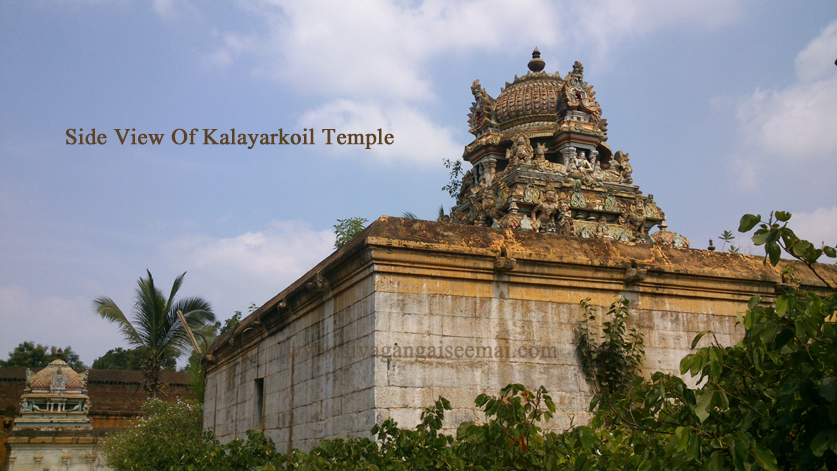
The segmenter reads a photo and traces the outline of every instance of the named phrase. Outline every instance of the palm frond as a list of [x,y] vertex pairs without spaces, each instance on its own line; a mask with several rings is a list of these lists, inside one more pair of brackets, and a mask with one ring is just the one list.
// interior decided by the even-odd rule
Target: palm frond
[[405,211],[402,215],[402,218],[411,219],[419,219],[414,213],[409,211]]
[[121,310],[111,298],[105,297],[97,297],[93,303],[97,313],[103,318],[109,322],[116,323],[118,327],[130,344],[135,345],[142,345],[142,339],[134,327]]
[[176,315],[177,310],[182,312],[187,323],[193,331],[199,331],[214,323],[216,319],[209,302],[199,297],[191,297],[178,300],[172,307],[171,312],[177,323],[171,330],[171,337],[172,341],[178,344],[181,348],[189,345],[187,335]]
[[168,301],[160,290],[156,288],[150,273],[147,279],[140,278],[138,282],[134,315],[138,330],[146,346],[152,347],[157,346],[166,346],[165,338],[170,327],[166,318]]
[[186,272],[184,272],[176,278],[173,283],[171,291],[167,301],[169,303],[166,310],[171,310],[171,303],[173,303],[177,293],[182,285]]

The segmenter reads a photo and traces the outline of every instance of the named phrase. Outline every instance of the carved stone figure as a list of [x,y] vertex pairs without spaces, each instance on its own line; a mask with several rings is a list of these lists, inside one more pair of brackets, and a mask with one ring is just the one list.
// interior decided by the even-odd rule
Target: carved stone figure
[[571,235],[573,231],[572,226],[572,219],[568,201],[562,199],[559,204],[559,208],[556,216],[557,226],[557,233],[561,235]]
[[545,156],[545,152],[546,148],[544,144],[540,143],[535,150],[535,161],[539,163],[546,161]]
[[472,85],[471,90],[475,100],[472,104],[469,116],[469,120],[470,132],[476,135],[482,129],[495,122],[494,115],[494,105],[495,101],[488,94],[480,85],[479,80],[475,80]]
[[596,230],[596,238],[607,239],[613,239],[611,232],[607,223],[606,218],[603,216],[599,218],[598,224]]
[[575,154],[574,153],[569,157],[567,165],[567,171],[571,174],[579,171],[579,162]]
[[593,171],[593,167],[590,161],[586,158],[585,154],[581,151],[579,151],[576,157],[577,167],[578,165],[579,170],[585,173],[590,173]]
[[508,159],[510,154],[510,164],[515,165],[521,163],[531,163],[534,152],[528,138],[520,134],[514,141],[508,152],[506,153]]
[[495,195],[491,193],[486,193],[482,201],[479,214],[475,223],[476,225],[485,226],[491,226],[496,219],[500,219],[496,205],[497,201]]
[[519,214],[519,209],[515,201],[511,199],[508,209],[508,213],[500,219],[499,226],[502,228],[506,228],[516,230],[520,227],[521,221],[524,217]]
[[633,231],[639,236],[646,236],[645,227],[646,217],[644,209],[644,203],[639,197],[635,204],[631,206],[631,210],[628,216],[628,221],[631,226]]
[[457,202],[462,202],[466,197],[470,196],[474,187],[475,179],[472,170],[468,170],[465,175],[462,181],[459,192],[457,196]]
[[618,210],[618,204],[612,190],[608,188],[606,195],[604,205],[604,211],[615,212]]
[[616,156],[619,157],[620,164],[621,170],[620,174],[621,176],[620,182],[631,183],[633,182],[632,175],[632,167],[629,161],[629,155],[620,151],[617,151]]
[[531,213],[532,227],[541,232],[556,232],[557,228],[557,223],[556,216],[560,206],[555,202],[556,192],[550,189],[546,193],[544,197],[544,201],[534,207]]

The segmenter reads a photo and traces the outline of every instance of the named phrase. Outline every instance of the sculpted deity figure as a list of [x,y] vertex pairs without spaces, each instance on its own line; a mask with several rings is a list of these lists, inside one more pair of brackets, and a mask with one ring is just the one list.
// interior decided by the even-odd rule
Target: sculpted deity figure
[[645,205],[641,199],[637,199],[636,204],[631,206],[631,211],[628,216],[628,220],[634,232],[640,235],[645,235],[645,227],[646,217],[644,209],[645,209]]
[[577,165],[580,171],[585,173],[589,173],[593,171],[593,167],[590,161],[586,158],[585,154],[581,151],[579,151],[576,157]]
[[622,225],[624,225],[623,226],[627,224],[627,216],[625,211],[623,210],[620,214],[617,219],[617,224]]
[[603,216],[599,219],[598,223],[595,236],[597,237],[595,238],[611,239],[613,238],[605,217]]
[[568,162],[567,163],[567,171],[570,173],[576,172],[579,170],[578,165],[578,160],[575,154],[572,154],[569,158]]
[[550,189],[544,194],[544,201],[534,207],[531,213],[531,218],[533,222],[533,227],[539,228],[541,232],[555,232],[557,224],[556,217],[560,206],[555,202],[556,192]]
[[495,194],[487,193],[483,198],[478,217],[474,225],[487,226],[491,226],[495,220],[499,218],[498,210],[496,206],[497,204],[497,200]]
[[537,162],[541,162],[545,161],[545,145],[542,143],[540,143],[535,150],[535,159]]
[[632,167],[629,161],[629,157],[627,153],[622,153],[621,151],[617,151],[617,156],[621,157],[620,158],[621,168],[621,177],[620,182],[632,183],[633,182],[631,174],[632,174]]
[[558,229],[557,231],[559,235],[572,235],[572,217],[569,204],[566,200],[562,200],[559,204],[559,208],[556,217]]
[[530,163],[534,154],[534,152],[531,146],[523,136],[519,136],[515,139],[513,144],[507,152],[507,158],[509,158],[511,164],[518,164],[522,162],[526,163]]

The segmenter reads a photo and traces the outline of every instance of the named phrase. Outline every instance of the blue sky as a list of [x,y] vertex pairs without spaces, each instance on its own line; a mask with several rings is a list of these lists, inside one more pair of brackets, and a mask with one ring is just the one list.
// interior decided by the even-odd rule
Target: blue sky
[[[439,205],[453,202],[440,188],[448,182],[442,159],[457,159],[472,137],[466,130],[474,78],[495,98],[506,81],[524,73],[533,47],[539,47],[549,72],[567,73],[576,59],[582,62],[609,124],[609,146],[630,153],[635,182],[665,210],[670,228],[689,237],[694,248],[704,248],[725,229],[736,230],[740,215],[780,209],[794,212],[793,227],[812,240],[837,245],[837,5],[832,1],[540,1],[267,1],[203,2],[184,0],[34,0],[0,2],[0,358],[23,340],[73,347],[88,364],[111,348],[124,345],[117,330],[93,313],[92,299],[105,294],[129,311],[136,280],[149,269],[163,288],[187,270],[182,294],[207,297],[222,320],[254,303],[261,305],[332,251],[335,219],[357,216],[369,219],[411,211],[423,218],[435,219]],[[169,137],[177,128],[216,128],[221,132],[271,133],[316,128],[318,142],[312,146],[176,146]],[[394,145],[369,149],[324,145],[320,129],[367,133],[381,128],[394,135]],[[105,146],[65,145],[67,128],[95,129],[109,137]],[[119,145],[115,128],[167,135],[161,145]]]

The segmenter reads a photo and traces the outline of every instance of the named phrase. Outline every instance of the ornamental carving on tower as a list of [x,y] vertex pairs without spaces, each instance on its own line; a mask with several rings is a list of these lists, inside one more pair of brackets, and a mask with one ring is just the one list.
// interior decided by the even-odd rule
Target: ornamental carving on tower
[[[466,147],[462,158],[473,166],[464,175],[456,203],[451,212],[450,222],[524,231],[540,232],[634,243],[646,243],[688,248],[689,240],[666,229],[664,212],[659,208],[651,195],[645,196],[634,183],[628,153],[613,150],[607,145],[607,124],[592,86],[585,81],[583,64],[576,60],[571,71],[565,76],[543,72],[545,64],[536,48],[529,63],[529,72],[504,86],[495,99],[475,80],[470,88],[474,98],[468,117],[469,130],[476,138]],[[649,234],[656,225],[661,231]]]

